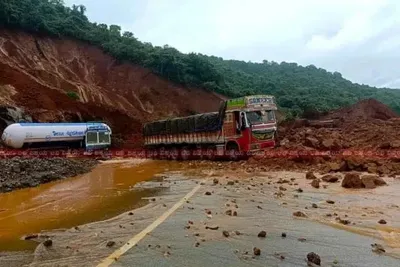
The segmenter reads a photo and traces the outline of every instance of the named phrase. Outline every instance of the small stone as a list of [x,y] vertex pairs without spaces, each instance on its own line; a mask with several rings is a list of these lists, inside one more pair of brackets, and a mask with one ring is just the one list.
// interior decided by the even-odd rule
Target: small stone
[[29,240],[33,239],[38,238],[38,234],[29,234],[25,236],[24,239],[25,240]]
[[313,252],[311,252],[307,254],[307,258],[308,262],[312,263],[319,266],[321,265],[321,260],[319,255]]
[[261,231],[260,233],[259,231],[258,237],[263,238],[265,238],[267,233],[265,232],[267,231]]
[[156,198],[154,198],[150,199],[154,202],[156,201]]
[[[106,245],[108,247],[113,247],[115,244],[115,242],[113,241],[108,241]],[[149,246],[151,246],[150,244]]]
[[208,213],[210,215],[211,214],[211,210],[206,209],[205,211],[207,215]]
[[231,215],[236,216],[238,215],[237,212],[238,211],[233,211],[233,214]]
[[281,235],[282,238],[286,238],[287,236],[287,235],[284,231]]
[[332,214],[329,213],[324,216],[328,217],[332,217]]
[[297,239],[299,240],[297,241],[304,242],[306,241],[306,238],[301,238],[303,237]]
[[135,214],[133,212],[129,212],[129,213],[127,214],[131,216]]
[[313,208],[318,208],[318,205],[314,203],[312,205]]
[[230,236],[229,232],[225,230],[223,232],[223,236],[228,237]]
[[52,246],[53,243],[51,239],[48,239],[44,241],[43,244],[45,247],[49,247]]
[[231,216],[232,216],[232,210],[227,210],[225,213],[226,215]]
[[189,220],[188,223],[192,225],[194,224],[193,221]]
[[219,228],[219,226],[207,226],[204,228],[211,230],[218,230]]
[[212,195],[212,193],[208,191],[204,193],[206,194],[204,195]]
[[279,190],[284,191],[288,190],[284,187],[282,186],[281,186],[280,185]]
[[213,184],[215,185],[219,183],[219,180],[216,178],[213,179]]
[[387,224],[387,222],[383,219],[382,219],[377,222],[380,224]]
[[383,246],[379,244],[375,243],[376,244],[371,244],[371,245],[373,252],[374,252],[379,254],[384,253],[386,252]]
[[264,209],[262,207],[258,205],[257,208],[260,209]]
[[235,232],[236,235],[241,235],[241,232],[237,230]]
[[307,172],[306,175],[306,179],[310,180],[314,180],[318,178],[313,174],[315,173],[312,172]]
[[195,247],[199,247],[200,245],[199,241],[198,243],[197,241],[195,244]]
[[320,189],[320,180],[318,179],[316,179],[311,182],[311,186],[318,189],[319,187]]
[[298,212],[294,212],[293,215],[293,216],[298,217],[306,217],[308,216],[304,213],[300,211],[296,211]]
[[259,256],[261,254],[261,250],[259,248],[255,247],[254,246],[253,251],[254,255]]
[[325,201],[329,204],[335,204],[335,201],[331,200],[327,200]]
[[234,181],[229,181],[228,180],[227,185],[231,186],[234,185]]
[[304,192],[303,191],[303,189],[302,188],[298,188],[296,191],[300,193]]

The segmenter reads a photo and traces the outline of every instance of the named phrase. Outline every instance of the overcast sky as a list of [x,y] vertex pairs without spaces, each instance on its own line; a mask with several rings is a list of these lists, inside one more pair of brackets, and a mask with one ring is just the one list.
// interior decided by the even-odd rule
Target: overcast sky
[[313,64],[331,71],[339,71],[347,78],[355,82],[384,87],[400,88],[400,0],[191,0],[65,0],[66,5],[81,4],[86,5],[88,18],[92,21],[120,25],[123,30],[131,31],[139,40],[149,42],[155,45],[169,44],[182,52],[197,52],[226,58],[257,62],[264,60],[294,62],[304,65]]

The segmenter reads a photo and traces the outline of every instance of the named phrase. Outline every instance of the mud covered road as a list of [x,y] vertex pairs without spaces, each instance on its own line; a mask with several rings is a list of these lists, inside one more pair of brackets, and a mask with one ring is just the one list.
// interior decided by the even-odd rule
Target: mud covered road
[[[192,163],[183,163],[186,170],[168,172],[155,176],[153,180],[135,184],[134,190],[161,189],[157,194],[149,198],[146,206],[122,214],[107,220],[70,228],[43,232],[34,240],[41,242],[33,252],[6,252],[0,258],[0,266],[96,266],[111,255],[109,264],[103,266],[285,266],[307,266],[307,254],[313,252],[320,256],[321,266],[400,266],[400,207],[395,203],[400,203],[400,180],[384,177],[388,185],[372,189],[343,189],[338,182],[334,183],[322,182],[320,188],[313,188],[303,172],[272,172],[248,173],[240,171],[194,169]],[[194,189],[193,195],[187,201],[181,199]],[[156,226],[154,230],[144,232],[153,222]]]

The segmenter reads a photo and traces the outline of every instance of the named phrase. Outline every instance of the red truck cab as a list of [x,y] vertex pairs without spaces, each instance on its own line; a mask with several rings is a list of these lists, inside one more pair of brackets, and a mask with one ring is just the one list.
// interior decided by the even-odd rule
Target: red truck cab
[[258,95],[254,96],[249,96],[228,100],[227,103],[223,128],[223,131],[226,142],[225,150],[230,152],[237,151],[243,153],[252,152],[275,146],[275,140],[277,128],[277,124],[275,114],[277,107],[273,96],[263,95]]

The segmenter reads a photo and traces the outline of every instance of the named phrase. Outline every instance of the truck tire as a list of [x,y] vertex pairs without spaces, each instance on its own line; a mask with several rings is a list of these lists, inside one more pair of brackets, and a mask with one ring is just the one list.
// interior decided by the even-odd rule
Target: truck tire
[[236,160],[239,158],[239,148],[237,144],[235,143],[228,143],[226,148],[226,152],[228,157],[228,159],[235,161]]

